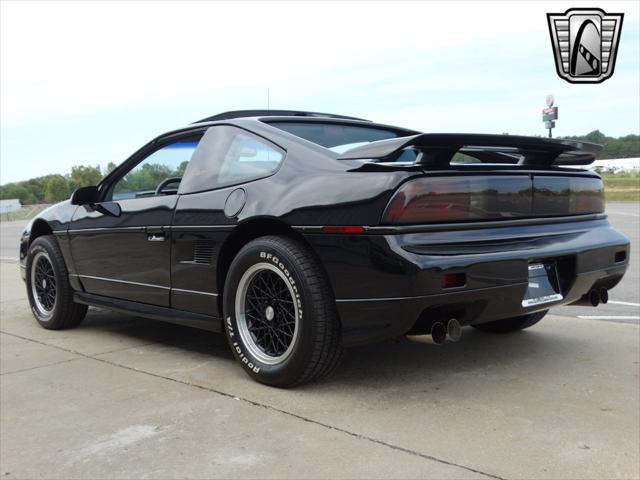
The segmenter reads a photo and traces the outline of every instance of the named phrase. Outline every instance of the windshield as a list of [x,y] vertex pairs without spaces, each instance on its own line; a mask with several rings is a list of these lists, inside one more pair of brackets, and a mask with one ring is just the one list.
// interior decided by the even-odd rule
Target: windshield
[[350,149],[370,142],[399,137],[398,133],[392,130],[386,129],[381,127],[352,125],[348,125],[330,122],[326,123],[316,122],[305,122],[273,121],[268,123],[273,126],[297,136],[332,150],[338,153],[342,153]]

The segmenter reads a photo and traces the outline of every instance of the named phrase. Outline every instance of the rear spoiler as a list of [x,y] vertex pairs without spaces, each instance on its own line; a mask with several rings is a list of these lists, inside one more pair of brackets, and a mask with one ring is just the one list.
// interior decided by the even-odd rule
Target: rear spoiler
[[271,110],[258,109],[254,110],[246,110],[230,111],[221,113],[193,122],[195,124],[216,121],[225,120],[248,117],[263,117],[284,116],[289,117],[293,116],[298,117],[309,117],[354,120],[370,122],[370,120],[363,119],[349,116],[333,114],[314,112],[291,110]]
[[380,162],[393,161],[408,147],[420,152],[415,163],[436,167],[443,167],[449,164],[455,153],[459,152],[475,158],[483,163],[504,163],[530,166],[573,165],[590,165],[602,149],[602,145],[583,142],[535,137],[504,135],[474,134],[419,134],[377,141],[348,150],[339,156],[339,160],[367,159]]

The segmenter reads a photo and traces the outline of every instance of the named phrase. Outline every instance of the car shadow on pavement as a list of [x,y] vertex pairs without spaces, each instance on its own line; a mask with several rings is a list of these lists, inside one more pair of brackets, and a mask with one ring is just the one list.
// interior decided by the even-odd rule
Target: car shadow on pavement
[[548,331],[536,331],[535,327],[530,330],[504,334],[493,334],[481,332],[469,327],[463,327],[463,338],[457,343],[448,342],[440,346],[403,339],[349,349],[343,363],[333,376],[324,381],[324,387],[339,390],[349,387],[354,388],[404,387],[414,385],[423,391],[427,384],[429,389],[437,390],[453,382],[470,383],[493,380],[497,372],[504,379],[517,380],[522,377],[523,367],[529,370],[534,367],[536,377],[550,377],[558,375],[558,371],[566,358],[566,364],[572,363],[577,355],[588,353],[589,345],[579,340],[564,335],[558,336]]
[[[299,388],[310,393],[316,389],[346,390],[400,386],[408,387],[413,383],[423,389],[426,383],[432,389],[438,390],[440,385],[451,382],[452,377],[462,380],[473,377],[473,382],[484,377],[489,378],[495,370],[517,379],[523,366],[530,368],[533,362],[538,375],[555,375],[566,357],[568,363],[577,356],[588,354],[589,345],[571,336],[569,326],[565,334],[563,327],[552,331],[536,326],[529,330],[507,334],[490,334],[481,332],[469,327],[464,327],[462,339],[457,343],[447,342],[442,347],[403,339],[348,349],[342,363],[333,375],[321,381]],[[114,333],[136,339],[143,344],[160,344],[189,352],[227,360],[234,358],[224,335],[197,329],[92,309],[80,328]]]
[[224,335],[212,332],[159,321],[151,320],[117,313],[104,310],[90,309],[89,313],[79,328],[114,333],[138,340],[142,344],[148,344],[155,343],[180,348],[193,353],[213,355],[228,359],[233,357]]

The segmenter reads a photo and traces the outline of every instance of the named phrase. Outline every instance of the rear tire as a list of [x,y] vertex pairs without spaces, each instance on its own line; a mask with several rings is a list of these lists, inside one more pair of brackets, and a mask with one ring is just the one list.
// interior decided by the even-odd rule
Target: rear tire
[[521,316],[490,322],[475,325],[471,325],[475,328],[482,331],[494,333],[508,333],[525,329],[534,325],[540,321],[548,312],[548,310],[543,311]]
[[236,358],[248,374],[256,381],[276,387],[290,387],[316,380],[329,374],[336,368],[343,354],[340,335],[340,326],[334,300],[324,273],[310,251],[302,244],[289,238],[280,236],[268,236],[254,240],[243,247],[233,260],[225,283],[224,294],[225,329],[230,346]]
[[73,290],[68,280],[68,272],[62,254],[55,238],[50,235],[39,237],[33,241],[27,253],[26,272],[26,280],[28,299],[34,317],[43,328],[55,330],[76,327],[85,317],[88,307],[73,302]]

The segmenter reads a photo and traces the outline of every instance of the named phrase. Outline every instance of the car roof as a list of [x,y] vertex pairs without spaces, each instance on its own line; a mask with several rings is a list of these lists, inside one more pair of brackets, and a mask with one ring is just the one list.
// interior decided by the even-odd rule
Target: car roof
[[[367,120],[347,116],[309,112],[299,112],[305,115],[290,115],[297,111],[267,110],[245,110],[221,113],[215,116],[206,118],[181,128],[166,132],[158,137],[154,141],[173,135],[185,133],[191,130],[206,128],[216,125],[226,124],[244,128],[257,134],[274,141],[274,134],[281,142],[301,144],[308,146],[313,145],[327,152],[331,151],[323,146],[278,128],[275,124],[281,122],[328,123],[340,125],[350,125],[389,130],[394,132],[399,136],[417,135],[421,132],[405,128],[377,123]],[[244,116],[257,113],[266,113],[268,115]]]

